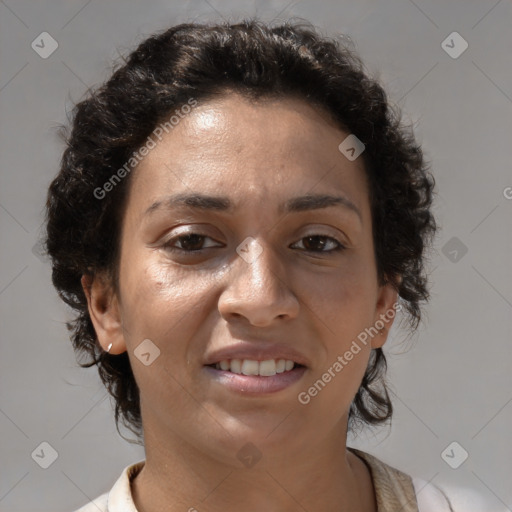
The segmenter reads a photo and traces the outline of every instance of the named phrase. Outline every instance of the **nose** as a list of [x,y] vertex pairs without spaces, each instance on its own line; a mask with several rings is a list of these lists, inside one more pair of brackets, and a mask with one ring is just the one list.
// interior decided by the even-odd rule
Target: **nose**
[[289,278],[283,261],[270,246],[253,239],[247,246],[248,251],[240,252],[229,272],[226,274],[227,284],[219,299],[218,309],[221,315],[228,321],[234,318],[245,317],[252,325],[262,327],[272,324],[277,318],[290,319],[297,316],[299,308],[298,299],[290,288]]

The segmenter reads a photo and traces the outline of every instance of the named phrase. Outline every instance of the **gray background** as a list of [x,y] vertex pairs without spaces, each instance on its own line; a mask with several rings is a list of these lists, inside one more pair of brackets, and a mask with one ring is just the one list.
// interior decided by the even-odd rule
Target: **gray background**
[[[242,1],[196,0],[192,1],[0,0],[0,114],[1,146],[0,218],[1,248],[0,289],[0,404],[1,452],[0,511],[5,512],[69,512],[111,488],[124,466],[144,458],[143,448],[125,442],[115,431],[112,405],[94,370],[78,368],[64,323],[71,316],[51,286],[49,265],[36,248],[47,185],[56,172],[63,147],[55,128],[66,121],[66,111],[92,87],[108,77],[112,60],[154,31],[183,21],[234,20],[257,13],[265,20],[303,17],[314,23],[325,35],[349,34],[371,73],[381,78],[393,102],[403,108],[406,121],[413,123],[438,181],[437,215],[441,228],[431,260],[432,296],[425,323],[411,341],[396,329],[388,348],[396,411],[392,427],[365,433],[351,442],[407,472],[433,482],[454,495],[458,510],[506,511],[512,509],[512,451],[510,437],[512,419],[511,326],[512,300],[511,257],[512,199],[511,145],[512,125],[512,1],[468,1],[396,0],[386,1]],[[47,469],[42,469],[30,455],[45,440],[58,452],[58,459]],[[452,469],[440,455],[455,440],[470,455],[458,469]],[[467,50],[454,60],[440,44],[455,30],[470,44]],[[48,31],[60,46],[44,60],[30,46],[43,31]],[[449,452],[453,462],[461,456],[461,447]]]

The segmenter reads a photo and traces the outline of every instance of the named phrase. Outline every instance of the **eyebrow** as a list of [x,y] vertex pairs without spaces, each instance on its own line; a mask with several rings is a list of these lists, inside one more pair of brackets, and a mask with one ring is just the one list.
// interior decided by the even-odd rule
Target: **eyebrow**
[[[216,211],[234,213],[235,209],[234,205],[228,197],[222,196],[213,196],[196,193],[181,193],[166,197],[151,204],[144,213],[144,217],[162,208],[175,208],[183,205],[194,209]],[[354,203],[344,196],[336,196],[325,194],[308,194],[301,196],[292,198],[279,205],[279,213],[285,213],[300,212],[321,209],[333,206],[339,206],[354,211],[362,221],[362,216],[360,211]]]

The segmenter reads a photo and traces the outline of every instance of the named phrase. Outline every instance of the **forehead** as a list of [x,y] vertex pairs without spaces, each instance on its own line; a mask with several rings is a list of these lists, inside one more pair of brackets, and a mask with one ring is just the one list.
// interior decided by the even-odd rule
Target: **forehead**
[[289,151],[299,157],[312,150],[316,153],[324,152],[329,143],[336,142],[343,132],[331,119],[327,112],[311,105],[298,98],[287,97],[283,98],[264,98],[254,101],[233,93],[211,102],[201,103],[188,115],[184,117],[178,128],[180,140],[185,147],[196,153],[198,149],[197,142],[202,143],[205,154],[217,153],[223,150],[227,151],[230,158],[240,154],[266,161],[275,157],[281,158],[284,152]]
[[214,100],[201,103],[184,115],[169,133],[164,133],[161,139],[138,166],[132,178],[132,199],[146,208],[156,200],[158,195],[171,192],[197,192],[220,195],[238,195],[241,200],[246,194],[264,200],[279,190],[281,195],[293,191],[305,193],[315,188],[315,192],[340,191],[357,203],[360,199],[361,191],[366,192],[366,180],[362,158],[350,161],[341,154],[337,146],[349,135],[335,124],[326,112],[297,98],[248,100],[237,94],[230,94]]

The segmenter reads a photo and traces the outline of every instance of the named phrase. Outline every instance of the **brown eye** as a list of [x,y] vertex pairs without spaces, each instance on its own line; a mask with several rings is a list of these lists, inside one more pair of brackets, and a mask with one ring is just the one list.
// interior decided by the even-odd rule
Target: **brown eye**
[[[311,252],[319,252],[330,253],[342,250],[346,248],[338,241],[330,236],[317,234],[319,235],[309,235],[300,239],[307,242],[303,245],[305,250]],[[330,244],[335,246],[329,250],[323,250]]]
[[[166,250],[173,252],[201,252],[204,248],[202,247],[205,239],[211,238],[205,235],[198,233],[187,233],[174,237],[166,242],[163,246]],[[174,247],[177,242],[181,247]]]

